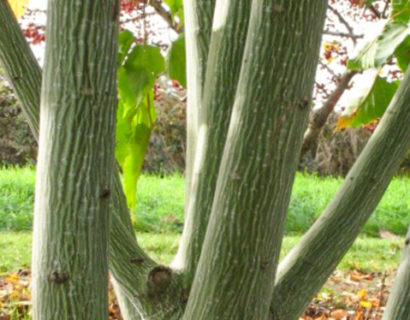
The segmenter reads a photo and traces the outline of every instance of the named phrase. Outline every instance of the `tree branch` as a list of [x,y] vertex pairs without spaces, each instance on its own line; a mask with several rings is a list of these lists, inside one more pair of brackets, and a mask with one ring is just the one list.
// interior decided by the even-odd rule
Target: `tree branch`
[[185,213],[192,198],[190,194],[192,177],[193,173],[197,139],[199,125],[198,122],[200,111],[202,108],[202,101],[209,48],[215,4],[216,0],[186,0],[184,3],[185,29],[186,56],[187,82],[188,86],[187,95],[187,135],[185,181],[186,186],[185,193]]
[[402,257],[393,286],[393,287],[388,299],[387,304],[385,311],[383,315],[383,320],[405,320],[409,318],[410,312],[410,226],[407,235],[405,239]]
[[[199,115],[199,121],[201,128],[198,134],[198,139],[194,161],[196,169],[192,179],[190,194],[191,200],[185,214],[186,219],[178,253],[174,261],[178,268],[184,270],[186,282],[191,284],[196,270],[212,207],[220,163],[224,148],[233,106],[241,65],[246,38],[251,7],[251,1],[246,0],[230,7],[222,22],[216,15],[214,22],[223,25],[224,32],[213,32],[210,45],[204,91],[202,101],[202,109]],[[226,2],[217,2],[216,11],[226,11],[222,7]],[[242,22],[237,23],[238,19]]]
[[351,79],[358,72],[348,70],[340,77],[339,82],[337,86],[333,92],[328,98],[321,108],[312,111],[312,114],[309,123],[308,128],[305,133],[302,147],[301,156],[302,157],[309,151],[316,146],[319,135],[322,129],[326,123],[329,116],[331,114],[343,93],[347,88]]
[[[356,43],[356,39],[358,38],[362,38],[363,36],[364,35],[356,36],[354,34],[353,29],[348,22],[335,8],[330,5],[328,7],[329,11],[330,10],[336,15],[341,23],[345,25],[346,29],[348,30],[348,34],[341,33],[337,32],[338,33],[333,33],[332,35],[348,37],[352,38],[354,43]],[[331,34],[330,31],[326,31],[323,33],[327,34]]]
[[351,246],[382,197],[393,176],[410,147],[410,82],[410,68],[408,68],[404,79],[375,131],[334,197],[319,218],[280,264],[277,275],[272,303],[273,319],[297,319],[317,292],[322,286]]
[[179,33],[183,32],[183,27],[178,24],[176,24],[170,13],[163,5],[162,1],[160,0],[148,0],[148,4],[154,8],[157,13],[158,14],[162,17],[175,32]]

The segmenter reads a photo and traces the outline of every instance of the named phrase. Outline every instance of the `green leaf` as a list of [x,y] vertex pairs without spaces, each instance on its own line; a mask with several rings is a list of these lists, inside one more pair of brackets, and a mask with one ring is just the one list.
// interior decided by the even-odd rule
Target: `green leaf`
[[381,67],[392,56],[396,49],[410,33],[410,28],[408,24],[400,21],[390,20],[385,26],[381,34],[374,40],[368,43],[358,52],[356,56],[348,61],[348,68],[352,70],[361,70]]
[[397,47],[394,54],[397,59],[397,64],[403,72],[405,72],[410,62],[410,36],[407,36],[405,40],[401,43],[401,45]]
[[131,209],[135,206],[137,181],[140,174],[144,158],[155,119],[155,112],[153,96],[153,88],[156,79],[159,74],[165,71],[165,62],[159,48],[146,45],[137,45],[130,49],[133,42],[127,33],[123,35],[123,46],[119,45],[121,65],[118,69],[118,75],[117,79],[119,98],[117,114],[116,137],[116,157],[123,172],[123,178],[124,190],[127,200],[128,205]]
[[130,31],[126,30],[124,30],[119,34],[118,43],[118,52],[117,56],[118,66],[121,66],[131,47],[135,40],[134,36]]
[[409,23],[410,19],[410,1],[408,0],[392,0],[391,5],[391,10],[390,17],[396,21],[401,21],[407,23]]
[[165,4],[170,8],[171,14],[174,18],[174,16],[179,13],[178,12],[182,11],[183,5],[183,0],[164,0]]
[[350,104],[338,120],[337,129],[342,129],[348,127],[357,127],[369,123],[373,120],[382,116],[387,108],[401,81],[390,82],[392,83],[387,82],[385,78],[381,78],[376,74],[371,86],[364,88],[362,92],[351,100]]
[[185,43],[185,38],[183,33],[171,45],[170,49],[169,49],[166,61],[167,67],[167,71],[170,78],[176,80],[186,89],[186,66]]
[[136,201],[136,192],[137,182],[140,175],[143,162],[149,143],[151,133],[155,119],[155,113],[153,97],[153,93],[151,90],[141,101],[137,108],[132,109],[127,113],[122,112],[117,115],[117,119],[116,138],[117,142],[116,151],[116,157],[123,171],[123,178],[124,190],[129,208],[134,208]]

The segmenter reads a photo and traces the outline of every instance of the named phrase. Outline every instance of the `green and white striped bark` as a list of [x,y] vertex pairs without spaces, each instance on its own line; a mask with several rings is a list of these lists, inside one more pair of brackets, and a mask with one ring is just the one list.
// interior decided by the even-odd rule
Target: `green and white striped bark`
[[366,222],[376,207],[388,186],[393,175],[404,158],[410,146],[410,67],[398,90],[374,133],[351,170],[337,193],[320,217],[280,264],[277,275],[272,306],[274,313],[273,320],[286,320],[297,319],[317,292],[323,285],[357,237]]
[[217,2],[213,24],[213,31],[209,51],[205,86],[199,118],[198,138],[196,142],[196,149],[194,167],[191,177],[188,208],[186,208],[184,229],[178,252],[173,264],[178,269],[184,271],[185,285],[189,287],[193,279],[199,258],[211,210],[219,168],[230,120],[232,108],[239,76],[247,32],[251,6],[251,0],[247,0],[239,2],[221,0]]
[[22,32],[17,24],[14,16],[8,4],[7,0],[0,0],[0,61],[4,68],[7,77],[23,107],[22,106],[23,113],[32,131],[35,132],[35,138],[37,139],[39,127],[38,119],[40,102],[41,74],[41,70],[31,50],[27,50],[28,45]]
[[283,227],[303,137],[307,122],[322,31],[328,1],[285,0],[253,0],[251,15],[243,62],[226,144],[220,169],[212,211],[199,263],[183,320],[228,319],[267,319],[273,288],[275,274],[283,233]]
[[32,267],[33,281],[33,320],[108,319],[108,251],[110,191],[114,161],[115,132],[116,62],[118,27],[118,4],[116,0],[86,1],[71,1],[57,0],[49,2],[48,8],[46,33],[47,39],[41,98],[40,117],[39,152],[37,167],[34,222]]
[[199,113],[201,109],[208,53],[214,9],[216,0],[184,0],[184,13],[186,52],[187,85],[188,89],[187,122],[187,145],[185,174],[186,180],[185,207],[186,209],[191,198],[190,197],[190,185],[195,155],[198,127],[198,121]]
[[401,261],[394,284],[387,303],[386,309],[383,316],[383,320],[410,320],[410,227],[405,241],[403,252],[403,255]]
[[[110,270],[114,277],[115,282],[125,286],[122,290],[117,291],[117,297],[121,305],[128,309],[122,309],[124,319],[129,320],[139,319],[139,313],[148,314],[152,311],[157,314],[160,309],[170,310],[174,308],[175,301],[154,298],[145,294],[146,299],[138,300],[135,293],[139,290],[146,293],[145,286],[148,280],[148,274],[156,265],[144,252],[138,245],[136,241],[120,180],[117,168],[114,169],[111,212],[112,216],[110,232],[110,247],[109,252]],[[18,97],[34,136],[37,138],[38,132],[39,107],[41,86],[41,71],[37,61],[33,57],[32,53],[6,1],[0,0],[0,62],[4,63],[6,74],[10,82],[13,86]],[[15,77],[15,69],[23,76]],[[183,294],[173,295],[176,300]],[[154,304],[157,310],[153,311],[151,304]],[[137,261],[145,261],[145,263],[134,263]],[[113,100],[113,109],[116,104]],[[160,307],[158,300],[162,303]],[[157,300],[152,303],[152,299]],[[121,287],[117,284],[116,288]]]

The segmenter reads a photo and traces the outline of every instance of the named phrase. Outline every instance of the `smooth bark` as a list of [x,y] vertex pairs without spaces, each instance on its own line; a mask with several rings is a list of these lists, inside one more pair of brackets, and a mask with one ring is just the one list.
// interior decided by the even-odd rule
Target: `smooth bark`
[[357,237],[366,222],[376,207],[410,146],[410,67],[398,90],[374,133],[331,202],[320,217],[280,264],[277,275],[272,306],[274,313],[273,320],[284,320],[297,319],[317,292],[323,285]]
[[186,286],[190,286],[197,266],[211,210],[219,167],[227,134],[234,99],[242,61],[244,46],[246,39],[251,6],[251,0],[246,0],[234,4],[229,1],[222,0],[217,2],[216,7],[208,59],[205,86],[199,118],[198,138],[196,144],[195,160],[191,180],[189,204],[185,212],[184,232],[181,238],[178,252],[173,264],[178,269],[183,271]]
[[283,227],[303,137],[307,122],[320,43],[327,5],[327,1],[272,1],[254,0],[253,4],[243,62],[226,144],[221,163],[212,211],[200,259],[183,319],[267,319],[276,269],[283,233]]
[[78,2],[50,1],[48,8],[48,17],[46,31],[47,39],[41,99],[39,150],[37,165],[33,237],[32,276],[33,320],[56,319],[108,319],[108,263],[109,203],[114,157],[115,136],[116,62],[118,27],[116,3],[110,0],[102,0],[97,3],[90,0]]
[[410,227],[404,242],[404,246],[402,258],[397,273],[391,293],[390,293],[385,311],[383,315],[383,320],[410,320]]

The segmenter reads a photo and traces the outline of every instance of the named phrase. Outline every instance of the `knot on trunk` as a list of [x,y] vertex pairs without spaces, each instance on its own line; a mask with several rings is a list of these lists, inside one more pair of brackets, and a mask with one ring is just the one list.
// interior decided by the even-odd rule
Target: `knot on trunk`
[[159,266],[154,267],[149,273],[148,278],[148,291],[150,295],[155,295],[164,292],[171,282],[172,278],[172,271],[169,267],[159,265]]
[[60,272],[55,270],[53,271],[52,271],[49,277],[49,280],[57,284],[62,284],[66,282],[70,279],[68,272],[62,271]]

